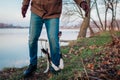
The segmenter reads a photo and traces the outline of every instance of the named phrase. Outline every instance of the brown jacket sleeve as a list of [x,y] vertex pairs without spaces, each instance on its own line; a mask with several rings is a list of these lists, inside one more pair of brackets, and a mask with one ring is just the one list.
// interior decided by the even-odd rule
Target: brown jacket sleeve
[[31,0],[23,0],[22,5],[29,5],[30,1]]
[[80,5],[81,2],[85,0],[73,0],[77,3],[76,4]]

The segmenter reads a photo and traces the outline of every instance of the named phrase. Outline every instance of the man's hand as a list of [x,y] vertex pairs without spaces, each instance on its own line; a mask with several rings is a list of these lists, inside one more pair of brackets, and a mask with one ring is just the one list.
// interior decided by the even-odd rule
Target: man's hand
[[85,16],[87,17],[90,9],[89,8],[86,1],[82,1],[80,4],[80,6],[85,12]]
[[26,17],[26,13],[28,8],[28,5],[23,5],[21,9],[22,14],[23,18]]

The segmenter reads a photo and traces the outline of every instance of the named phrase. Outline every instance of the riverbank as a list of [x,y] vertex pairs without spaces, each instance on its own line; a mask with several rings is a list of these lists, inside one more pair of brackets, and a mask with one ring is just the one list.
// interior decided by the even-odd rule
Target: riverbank
[[[20,68],[24,66],[27,66],[29,63],[29,52],[28,43],[29,29],[0,29],[0,70],[1,70],[6,67],[16,67]],[[61,29],[62,33],[61,40],[75,40],[77,38],[78,32],[80,30],[74,30],[70,29],[70,30],[65,29]],[[41,52],[41,44],[44,48],[45,46],[45,41],[39,41],[38,44],[38,57],[40,56],[44,56],[43,55]],[[43,29],[41,33],[40,39],[47,39],[46,29]],[[61,42],[60,46],[61,45],[67,45],[68,43]]]
[[[65,68],[57,75],[53,75],[52,78],[47,78],[49,77],[48,74],[43,74],[44,69],[45,71],[46,65],[46,59],[40,57],[38,61],[38,68],[35,74],[26,80],[78,80],[76,79],[82,80],[80,79],[89,80],[87,79],[94,80],[98,79],[113,80],[119,80],[120,78],[120,58],[119,54],[120,52],[119,48],[120,44],[120,32],[114,32],[114,36],[111,37],[111,34],[108,32],[103,32],[89,38],[85,38],[79,39],[76,41],[72,41],[68,46],[62,47],[61,46],[61,51],[63,55],[65,66]],[[7,68],[1,71],[0,72],[0,79],[3,80],[24,80],[23,75],[23,71],[28,67],[24,67],[20,68]],[[115,77],[112,77],[113,76]]]

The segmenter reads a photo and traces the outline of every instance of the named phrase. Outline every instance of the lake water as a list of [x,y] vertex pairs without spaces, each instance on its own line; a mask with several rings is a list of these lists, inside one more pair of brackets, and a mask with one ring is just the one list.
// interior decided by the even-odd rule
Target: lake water
[[[29,33],[28,29],[0,29],[0,70],[1,70],[6,67],[20,67],[27,66],[29,63],[29,59],[28,44],[28,31]],[[68,40],[73,40],[77,39],[78,31],[80,30],[68,29],[62,29],[61,32],[62,30],[62,35],[61,39]],[[40,37],[41,38],[47,39],[46,31],[47,30],[43,29]],[[42,55],[40,49],[41,49],[41,42],[39,42],[38,45],[38,57]],[[43,46],[44,44],[44,43],[42,44]]]

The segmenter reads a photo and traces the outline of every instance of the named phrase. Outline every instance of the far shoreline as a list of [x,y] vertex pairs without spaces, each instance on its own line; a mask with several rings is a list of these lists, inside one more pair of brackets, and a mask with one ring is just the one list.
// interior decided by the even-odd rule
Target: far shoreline
[[[0,29],[29,29],[29,27],[7,27],[1,28],[0,26]],[[69,29],[67,30],[71,29],[75,30],[79,30],[79,28],[59,28],[63,30]],[[43,29],[45,29],[44,27]]]

